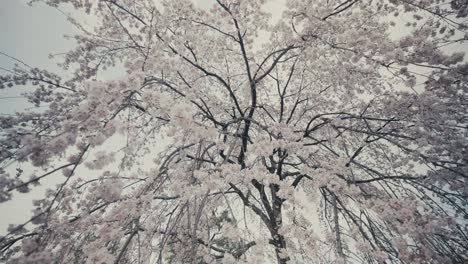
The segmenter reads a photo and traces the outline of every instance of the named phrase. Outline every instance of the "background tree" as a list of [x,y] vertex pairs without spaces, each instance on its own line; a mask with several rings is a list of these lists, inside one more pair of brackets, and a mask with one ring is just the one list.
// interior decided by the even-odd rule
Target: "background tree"
[[[201,9],[189,1],[75,0],[45,0],[50,6],[67,4],[97,17],[95,28],[91,30],[70,19],[83,33],[75,37],[78,46],[66,54],[61,66],[72,74],[69,79],[22,63],[0,78],[1,88],[32,85],[28,96],[30,103],[43,108],[1,117],[0,178],[0,202],[9,201],[16,192],[27,192],[46,177],[58,177],[62,182],[48,191],[45,198],[34,202],[34,216],[25,223],[12,226],[0,240],[1,259],[10,263],[351,263],[468,263],[468,233],[467,82],[468,67],[461,52],[447,52],[454,47],[461,47],[468,38],[465,20],[468,12],[467,1],[419,0],[294,0],[288,1],[281,19],[275,22],[263,8],[266,1],[214,0],[210,9]],[[125,71],[121,77],[106,81],[99,79],[98,72],[121,64]],[[29,163],[43,171],[29,175],[15,165]],[[406,29],[399,28],[401,21],[407,21]]]

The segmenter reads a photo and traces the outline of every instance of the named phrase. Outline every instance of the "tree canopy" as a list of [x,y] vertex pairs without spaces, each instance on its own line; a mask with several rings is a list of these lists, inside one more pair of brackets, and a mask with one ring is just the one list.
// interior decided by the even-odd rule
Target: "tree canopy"
[[[68,6],[96,17],[94,28],[83,26],[78,19],[69,19],[81,33],[74,36],[76,46],[63,55],[61,65],[67,75],[31,67],[21,61],[9,71],[0,76],[0,88],[28,87],[25,95],[33,106],[13,115],[0,116],[0,202],[14,203],[15,197],[32,190],[47,178],[53,178],[60,184],[48,189],[43,199],[35,200],[32,218],[24,223],[15,223],[0,239],[0,261],[11,263],[388,263],[468,263],[468,67],[462,50],[468,37],[468,1],[458,0],[285,0],[281,18],[275,19],[265,10],[272,0],[211,0],[207,9],[190,1],[114,0],[43,0],[52,7]],[[122,72],[109,80],[101,78],[100,73],[106,71]],[[22,169],[25,164],[33,166],[34,170]]]

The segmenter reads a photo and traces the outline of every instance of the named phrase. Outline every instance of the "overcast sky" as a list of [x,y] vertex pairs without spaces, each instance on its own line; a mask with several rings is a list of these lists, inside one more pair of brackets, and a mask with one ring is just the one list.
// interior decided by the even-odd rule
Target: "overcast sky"
[[[58,68],[48,59],[48,55],[52,53],[65,52],[73,43],[63,38],[63,34],[73,34],[75,31],[74,27],[68,23],[65,16],[56,10],[46,6],[42,3],[37,3],[32,7],[27,5],[28,0],[0,0],[0,29],[1,35],[0,48],[0,52],[4,53],[21,60],[34,67],[44,68],[56,71]],[[0,92],[0,114],[9,114],[24,107],[25,98],[16,98],[19,96],[18,89],[6,89]],[[5,56],[0,54],[0,67],[8,69],[11,69],[13,60]],[[5,73],[1,68],[1,74]]]
[[[0,29],[1,35],[0,48],[0,52],[21,60],[34,67],[50,69],[55,71],[59,69],[48,58],[48,54],[66,51],[73,43],[62,38],[64,34],[71,34],[75,31],[72,25],[68,23],[65,16],[58,11],[46,6],[41,3],[37,3],[32,7],[28,6],[26,0],[0,0]],[[38,193],[25,195],[14,195],[14,202],[4,203],[0,204],[0,234],[3,234],[6,227],[9,223],[18,223],[30,217],[31,200],[35,196],[42,194],[42,192]],[[25,98],[21,98],[21,90],[16,87],[12,89],[5,89],[0,91],[0,114],[4,115],[11,114],[24,108],[26,104]],[[14,61],[0,53],[0,68],[11,69]],[[0,74],[5,74],[4,70],[0,69]]]

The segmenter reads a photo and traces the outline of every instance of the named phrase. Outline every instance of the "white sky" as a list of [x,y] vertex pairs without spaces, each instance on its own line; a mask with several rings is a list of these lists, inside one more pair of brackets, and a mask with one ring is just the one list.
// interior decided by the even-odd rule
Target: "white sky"
[[[56,10],[48,7],[41,3],[37,3],[34,7],[27,6],[27,0],[0,0],[0,32],[2,32],[0,44],[0,51],[25,62],[33,67],[46,68],[57,72],[58,68],[48,58],[48,54],[66,51],[73,43],[62,38],[64,34],[72,34],[74,30],[73,26],[68,23],[65,16]],[[4,203],[0,204],[0,234],[4,234],[5,229],[9,223],[19,223],[25,220],[30,216],[31,200],[38,196],[42,195],[42,191],[24,195],[15,195],[12,202]],[[21,89],[16,88],[0,90],[0,115],[11,114],[24,108],[26,104],[26,99],[20,97]],[[0,67],[8,69],[11,69],[14,61],[0,54]],[[6,73],[0,69],[0,74]]]
[[[74,27],[67,22],[65,16],[56,10],[48,7],[41,3],[37,3],[34,7],[27,6],[27,0],[0,0],[0,32],[2,32],[0,44],[0,51],[25,62],[33,67],[42,67],[56,71],[58,68],[48,58],[48,54],[66,51],[73,43],[63,38],[63,34],[72,34],[74,31]],[[2,90],[0,94],[0,114],[10,114],[23,108],[26,101],[24,98],[4,98],[7,97],[16,97],[20,95],[17,88]],[[0,67],[10,69],[15,61],[0,54]],[[0,69],[0,74],[6,73]]]

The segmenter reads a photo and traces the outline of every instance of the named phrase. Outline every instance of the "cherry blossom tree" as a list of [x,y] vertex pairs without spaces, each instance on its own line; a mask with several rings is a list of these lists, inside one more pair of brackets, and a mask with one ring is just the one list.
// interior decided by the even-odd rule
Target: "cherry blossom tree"
[[[468,67],[463,53],[454,51],[468,40],[468,2],[460,0],[287,0],[281,19],[275,21],[263,6],[270,4],[267,0],[213,0],[208,8],[202,8],[188,0],[173,1],[131,0],[44,0],[51,7],[67,5],[96,17],[95,27],[91,29],[70,18],[82,34],[74,36],[77,46],[65,54],[60,65],[68,72],[66,76],[20,63],[0,78],[0,88],[31,87],[25,95],[34,108],[0,118],[0,202],[9,202],[48,179],[55,178],[59,185],[47,190],[44,198],[34,201],[33,215],[27,222],[14,224],[0,239],[0,261],[13,263],[468,263]],[[104,81],[98,74],[116,67],[125,69],[119,77]],[[31,173],[22,167],[25,163],[36,167]]]

